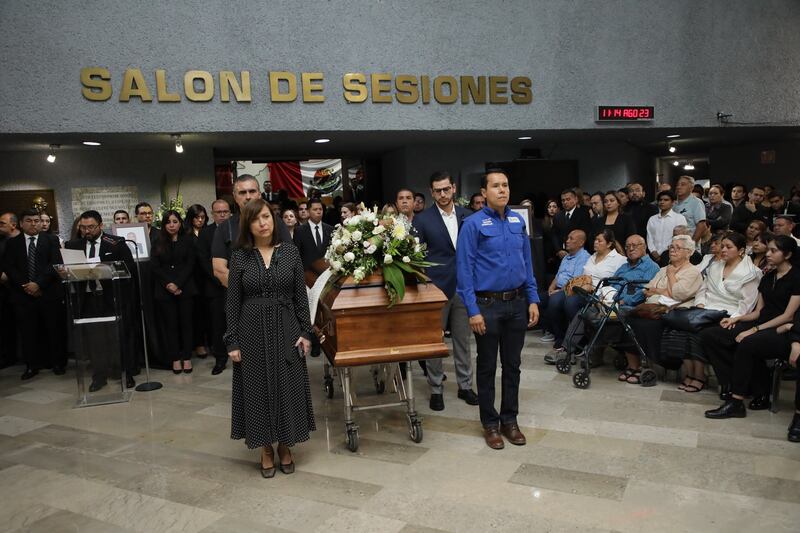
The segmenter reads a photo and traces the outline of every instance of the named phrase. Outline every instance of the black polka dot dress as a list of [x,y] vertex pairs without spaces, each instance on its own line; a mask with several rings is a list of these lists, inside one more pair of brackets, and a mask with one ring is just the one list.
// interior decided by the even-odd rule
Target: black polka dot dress
[[305,358],[298,353],[294,346],[300,336],[310,339],[311,333],[307,295],[302,264],[299,253],[292,243],[282,243],[274,249],[269,268],[265,264],[258,250],[235,249],[229,263],[229,286],[227,291],[226,310],[228,328],[224,340],[229,351],[239,348],[241,352],[241,363],[233,365],[232,390],[232,422],[231,439],[244,439],[248,448],[257,448],[278,442],[288,446],[308,440],[315,426],[308,373]]

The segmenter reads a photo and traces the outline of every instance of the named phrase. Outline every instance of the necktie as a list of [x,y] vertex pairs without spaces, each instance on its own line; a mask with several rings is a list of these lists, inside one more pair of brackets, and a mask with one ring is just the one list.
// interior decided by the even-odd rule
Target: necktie
[[567,212],[566,215],[567,222],[568,221],[571,219],[571,213]]
[[315,237],[317,248],[321,248],[322,246],[322,241],[319,228],[319,225],[315,225]]
[[34,280],[36,272],[36,249],[37,251],[36,241],[35,237],[29,237],[29,241],[27,263],[28,276],[30,281]]
[[89,254],[88,258],[94,258],[96,255],[96,242],[97,241],[94,240],[90,241],[90,247]]

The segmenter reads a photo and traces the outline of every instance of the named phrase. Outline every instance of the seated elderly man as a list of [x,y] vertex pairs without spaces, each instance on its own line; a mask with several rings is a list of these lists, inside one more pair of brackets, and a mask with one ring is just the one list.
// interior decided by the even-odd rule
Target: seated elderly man
[[[695,250],[695,243],[689,235],[679,235],[674,238],[668,250],[670,259],[669,265],[661,268],[646,286],[644,293],[646,297],[645,303],[666,305],[671,308],[692,306],[696,294],[702,283],[702,275],[689,261]],[[636,316],[636,309],[633,309],[629,318],[629,323],[636,337],[645,353],[651,361],[659,361],[661,341],[664,326],[662,321]],[[619,381],[640,385],[641,365],[639,354],[628,348],[625,353],[628,364],[627,368],[619,376]]]
[[568,321],[566,317],[575,315],[582,304],[582,299],[575,297],[567,297],[564,288],[570,280],[583,274],[584,267],[591,255],[584,248],[586,233],[581,230],[574,230],[568,234],[565,244],[567,255],[562,259],[556,276],[551,283],[548,289],[549,298],[544,313],[544,328],[553,333],[555,338],[554,349],[560,349],[563,342]]

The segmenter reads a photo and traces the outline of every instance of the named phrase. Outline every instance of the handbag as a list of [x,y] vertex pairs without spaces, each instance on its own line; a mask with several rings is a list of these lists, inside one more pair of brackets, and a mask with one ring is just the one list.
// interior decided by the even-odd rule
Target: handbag
[[667,305],[652,303],[643,303],[636,306],[629,312],[629,316],[651,320],[660,320],[670,309]]
[[576,294],[573,289],[575,286],[580,287],[585,289],[588,291],[592,291],[592,279],[590,275],[580,275],[575,277],[568,281],[564,288],[566,296],[572,296]]
[[694,307],[689,308],[673,309],[666,313],[663,317],[664,322],[667,327],[674,329],[693,333],[697,333],[704,328],[718,324],[724,318],[729,316],[727,311]]

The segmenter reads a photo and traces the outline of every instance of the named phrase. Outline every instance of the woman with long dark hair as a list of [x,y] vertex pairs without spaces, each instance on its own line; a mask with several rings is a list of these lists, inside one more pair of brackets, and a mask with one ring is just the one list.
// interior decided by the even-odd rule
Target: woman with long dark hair
[[179,213],[174,210],[168,210],[162,215],[161,228],[158,238],[153,246],[151,261],[155,287],[154,295],[163,316],[167,351],[172,360],[172,369],[175,374],[192,372],[191,353],[193,338],[192,312],[197,289],[193,274],[195,269],[196,257],[195,247],[191,238],[183,232],[183,222]]
[[594,225],[592,239],[599,233],[606,229],[611,230],[620,243],[625,243],[628,237],[636,232],[635,224],[630,215],[626,214],[621,211],[621,205],[615,191],[607,191],[604,196],[603,203],[605,215],[601,217],[597,217],[592,221]]
[[750,255],[753,264],[765,274],[773,268],[767,259],[767,248],[770,241],[774,239],[774,235],[767,231],[763,231],[755,238],[750,245],[751,250]]
[[208,221],[208,215],[206,209],[201,204],[193,204],[187,209],[186,216],[186,232],[198,237],[201,231],[206,225]]
[[290,449],[294,444],[308,440],[315,427],[306,359],[311,347],[311,327],[304,272],[299,252],[291,242],[281,242],[274,213],[266,202],[256,198],[242,208],[238,243],[229,263],[229,281],[226,300],[227,330],[224,341],[233,364],[231,438],[244,439],[248,449],[261,448],[260,468],[263,477],[270,478],[276,474],[274,443],[278,442],[277,451],[280,470],[286,474],[294,473],[294,461]]

